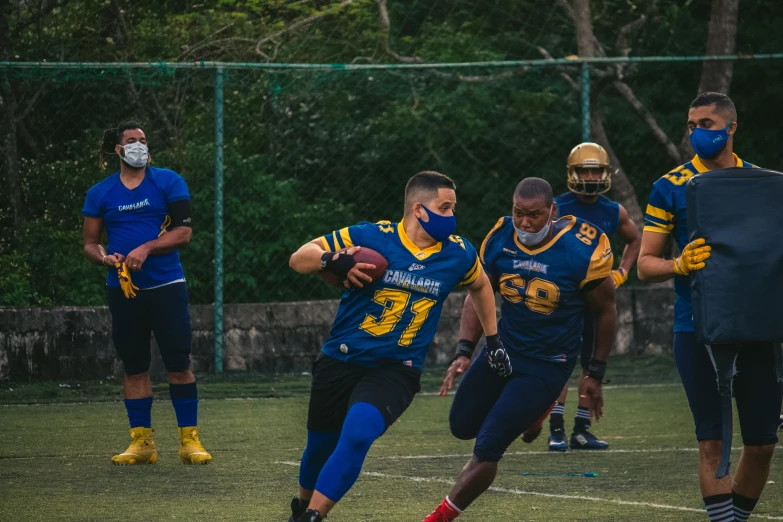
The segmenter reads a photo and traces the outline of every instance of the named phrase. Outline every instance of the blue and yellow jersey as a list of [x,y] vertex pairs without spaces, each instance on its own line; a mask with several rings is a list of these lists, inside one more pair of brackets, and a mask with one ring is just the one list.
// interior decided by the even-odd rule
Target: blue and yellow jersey
[[354,246],[367,247],[380,253],[388,262],[388,267],[383,277],[373,285],[358,289],[350,289],[343,294],[330,336],[321,350],[328,356],[363,366],[376,367],[384,360],[396,360],[419,369],[423,363],[435,334],[445,299],[456,286],[474,283],[482,272],[475,248],[465,239],[454,235],[447,240],[421,251],[406,235],[403,222],[397,223],[383,221],[376,224],[365,223],[340,229],[320,238],[323,247],[330,252]]
[[[680,251],[688,244],[688,233],[686,199],[686,182],[694,176],[709,170],[703,163],[697,155],[691,161],[673,170],[658,180],[653,184],[645,214],[645,232],[672,234]],[[694,332],[691,303],[689,276],[675,276],[674,285],[676,295],[674,332]],[[756,166],[739,158],[735,153],[736,166],[743,168],[757,168]]]
[[504,344],[510,350],[528,356],[554,362],[566,362],[577,356],[580,350],[586,304],[584,292],[611,274],[613,258],[608,238],[602,231],[586,221],[572,216],[563,217],[553,223],[553,240],[539,249],[530,249],[519,243],[511,217],[507,216],[499,220],[483,242],[480,251],[480,257],[484,268],[502,297],[499,333]]
[[579,199],[577,195],[569,191],[555,198],[559,215],[564,216],[571,215],[587,221],[599,228],[610,238],[614,236],[619,229],[620,219],[620,204],[603,195],[599,195],[597,199],[594,203],[587,203]]

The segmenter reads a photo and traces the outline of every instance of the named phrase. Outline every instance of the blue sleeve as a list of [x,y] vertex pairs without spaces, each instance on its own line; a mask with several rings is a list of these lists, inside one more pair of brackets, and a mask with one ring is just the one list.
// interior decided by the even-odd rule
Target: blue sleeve
[[493,277],[494,246],[499,236],[497,232],[503,227],[505,218],[500,218],[493,227],[483,241],[480,249],[479,256],[482,265],[487,274]]
[[460,238],[459,244],[465,249],[467,256],[467,261],[466,266],[470,267],[466,271],[464,277],[460,282],[460,285],[464,286],[468,286],[474,283],[481,274],[482,270],[479,258],[475,248],[470,242],[463,238]]
[[103,218],[103,211],[101,199],[102,199],[102,191],[99,190],[97,185],[88,190],[82,212],[84,216],[95,218]]
[[369,223],[362,223],[360,224],[351,226],[336,230],[319,238],[324,249],[328,252],[334,252],[356,246],[371,246],[366,243],[372,230],[379,226]]
[[186,182],[181,176],[171,171],[171,177],[167,186],[166,193],[167,203],[183,200],[187,200],[191,199]]
[[654,184],[651,192],[645,214],[645,224],[644,231],[649,232],[670,234],[674,227],[674,216],[675,210],[672,205],[670,200],[664,192],[665,187],[660,187],[664,180],[660,180]]

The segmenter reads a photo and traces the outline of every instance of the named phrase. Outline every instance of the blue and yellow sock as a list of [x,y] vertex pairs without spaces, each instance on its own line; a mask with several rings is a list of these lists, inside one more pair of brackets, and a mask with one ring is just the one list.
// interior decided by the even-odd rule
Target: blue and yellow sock
[[171,399],[177,419],[178,427],[182,427],[197,426],[198,410],[198,405],[197,384],[195,382],[186,384],[169,384]]
[[134,399],[124,399],[124,403],[126,408],[130,426],[132,428],[142,427],[147,428],[151,428],[151,410],[153,399],[152,395],[149,397]]

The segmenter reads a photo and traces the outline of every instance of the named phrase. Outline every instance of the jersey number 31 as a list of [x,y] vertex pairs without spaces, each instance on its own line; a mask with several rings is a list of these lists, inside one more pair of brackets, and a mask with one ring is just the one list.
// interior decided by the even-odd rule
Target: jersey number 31
[[[386,335],[391,332],[402,318],[408,306],[411,296],[410,292],[392,289],[383,289],[375,292],[373,301],[384,308],[379,318],[368,313],[359,328],[374,336]],[[398,342],[400,346],[406,347],[410,345],[426,319],[431,308],[437,304],[435,300],[423,298],[413,302],[410,309],[414,317],[402,334]]]

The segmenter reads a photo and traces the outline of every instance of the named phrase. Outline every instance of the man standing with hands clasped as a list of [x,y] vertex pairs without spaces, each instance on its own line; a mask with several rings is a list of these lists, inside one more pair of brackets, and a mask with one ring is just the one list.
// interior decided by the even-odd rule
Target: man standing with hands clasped
[[[149,373],[150,360],[150,334],[154,333],[167,371],[171,398],[178,422],[180,442],[179,459],[186,464],[207,464],[213,459],[200,442],[197,424],[198,400],[195,378],[190,368],[191,326],[188,308],[188,293],[177,249],[191,241],[190,195],[185,181],[175,172],[150,166],[146,135],[137,123],[129,122],[104,133],[101,154],[114,153],[120,156],[120,169],[88,191],[84,207],[84,253],[90,262],[107,267],[107,299],[112,318],[112,338],[124,368],[123,389],[132,442],[126,450],[111,459],[117,465],[154,464],[158,459],[151,427],[152,388]],[[108,237],[108,255],[100,242],[104,228]]]

